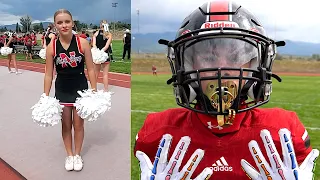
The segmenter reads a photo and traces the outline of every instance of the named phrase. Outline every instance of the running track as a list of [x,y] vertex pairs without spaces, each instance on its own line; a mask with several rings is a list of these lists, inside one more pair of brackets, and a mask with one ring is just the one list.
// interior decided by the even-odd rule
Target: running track
[[[128,88],[132,87],[131,86],[131,76],[126,74],[116,73],[109,72],[108,78],[109,80],[109,84],[111,85],[123,87]],[[18,69],[29,70],[31,71],[44,73],[45,66],[44,64],[36,63],[21,61],[17,61],[17,63]],[[0,59],[0,66],[6,66],[7,60],[3,59]],[[98,82],[101,83],[102,83],[102,72],[100,72],[98,78]],[[11,62],[12,66],[10,67],[13,67],[13,65]],[[13,70],[15,69],[13,68],[12,68]]]
[[[110,90],[116,93],[112,97],[112,109],[96,122],[92,123],[85,123],[85,136],[82,153],[84,161],[84,169],[80,172],[66,172],[64,168],[64,159],[66,155],[61,135],[61,123],[53,127],[41,127],[32,122],[30,107],[38,101],[43,89],[43,77],[44,65],[18,61],[18,68],[22,70],[23,74],[17,75],[13,74],[9,74],[7,68],[3,66],[6,62],[0,59],[0,101],[1,99],[0,111],[0,180],[21,180],[25,179],[38,180],[54,180],[58,179],[69,180],[75,179],[80,180],[96,179],[111,180],[122,180],[130,178],[130,101],[131,94],[130,85],[130,76],[113,73],[110,73]],[[54,81],[50,95],[54,96]],[[98,88],[102,89],[102,84],[98,83]]]

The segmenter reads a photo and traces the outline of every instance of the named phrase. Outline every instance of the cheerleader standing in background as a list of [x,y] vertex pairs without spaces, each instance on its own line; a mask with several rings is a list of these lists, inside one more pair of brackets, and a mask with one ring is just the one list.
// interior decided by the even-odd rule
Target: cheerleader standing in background
[[44,39],[43,48],[45,48],[50,44],[51,40],[55,38],[55,35],[53,31],[53,26],[54,28],[53,24],[50,23],[48,26],[46,33],[44,36]]
[[111,52],[110,54],[111,47],[110,45],[112,41],[112,34],[104,27],[108,25],[107,24],[106,20],[102,20],[100,24],[100,30],[96,31],[93,36],[92,40],[93,40],[92,46],[95,48],[99,48],[97,49],[102,50],[107,53],[108,53],[109,57],[106,62],[105,62],[101,64],[95,64],[96,78],[97,79],[102,65],[103,71],[103,77],[104,91],[108,91],[108,74],[110,66]]
[[[76,98],[81,96],[76,92],[79,90],[83,90],[88,89],[88,83],[84,71],[84,65],[86,64],[87,71],[91,86],[91,88],[96,90],[97,86],[94,67],[91,52],[91,48],[85,39],[75,36],[72,32],[72,28],[74,24],[71,13],[67,10],[61,9],[54,14],[54,23],[59,35],[59,36],[51,41],[46,50],[46,69],[44,81],[44,93],[49,96],[53,78],[53,70],[55,65],[57,76],[55,83],[55,96],[60,102],[64,106],[62,114],[62,136],[67,154],[65,161],[65,169],[68,171],[73,170],[80,171],[83,167],[83,161],[81,155],[81,151],[84,138],[84,120],[78,115],[74,105]],[[73,151],[72,146],[73,139],[72,136],[72,126],[74,130],[74,135],[75,151]]]
[[[7,65],[8,67],[9,73],[16,73],[17,75],[23,73],[19,71],[18,72],[16,57],[16,50],[14,45],[17,45],[17,38],[15,33],[13,33],[9,32],[8,35],[8,39],[5,39],[5,42],[4,47],[8,47],[13,49],[11,54],[8,55],[8,61]],[[15,72],[11,70],[10,63],[11,65],[11,61],[13,61],[13,65],[14,65],[16,71]]]

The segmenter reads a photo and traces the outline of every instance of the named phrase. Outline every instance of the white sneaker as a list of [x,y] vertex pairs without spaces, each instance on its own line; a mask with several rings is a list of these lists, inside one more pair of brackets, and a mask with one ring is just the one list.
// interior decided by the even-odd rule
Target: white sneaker
[[75,156],[74,157],[74,170],[77,171],[81,171],[83,167],[83,161],[81,157],[82,156],[77,155]]
[[10,75],[12,73],[15,73],[15,71],[11,71],[13,70],[9,71]]
[[18,72],[17,70],[16,75],[21,74],[23,73],[19,71]]
[[70,171],[74,169],[74,157],[73,156],[69,156],[65,158],[65,169],[68,171]]

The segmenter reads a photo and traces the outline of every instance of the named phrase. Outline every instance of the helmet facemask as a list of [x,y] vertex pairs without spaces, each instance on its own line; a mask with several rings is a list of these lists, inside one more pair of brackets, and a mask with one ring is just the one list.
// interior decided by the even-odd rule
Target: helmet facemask
[[[172,81],[175,91],[177,104],[183,107],[202,113],[217,116],[218,124],[220,126],[232,125],[236,113],[243,112],[266,103],[269,99],[270,93],[265,87],[267,86],[271,87],[271,67],[275,51],[272,51],[274,46],[273,42],[260,34],[254,32],[240,32],[245,31],[238,28],[239,32],[235,32],[233,27],[233,32],[229,32],[204,30],[199,30],[188,33],[170,43],[169,49],[174,50],[174,58],[167,56],[173,73]],[[251,103],[246,102],[249,93],[253,94]],[[207,31],[205,33],[200,31]]]

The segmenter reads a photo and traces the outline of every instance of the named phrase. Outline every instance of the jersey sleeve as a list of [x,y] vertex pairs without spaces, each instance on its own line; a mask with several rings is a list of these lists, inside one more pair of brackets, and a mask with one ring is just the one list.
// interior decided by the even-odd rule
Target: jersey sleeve
[[292,114],[294,122],[295,123],[292,123],[291,135],[292,137],[293,144],[295,151],[298,164],[301,164],[310,152],[311,152],[312,148],[311,144],[310,143],[310,137],[309,137],[307,129],[305,127],[299,119],[296,113],[294,113]]

